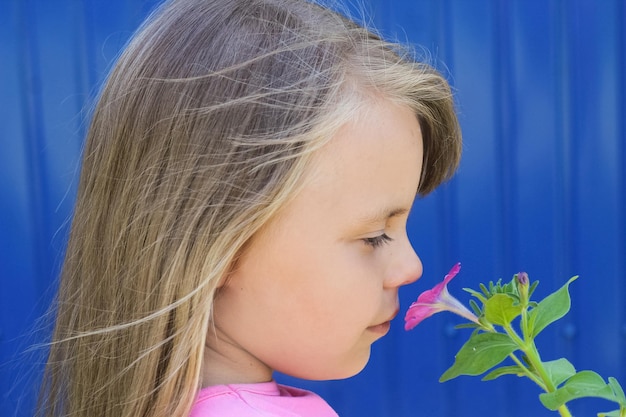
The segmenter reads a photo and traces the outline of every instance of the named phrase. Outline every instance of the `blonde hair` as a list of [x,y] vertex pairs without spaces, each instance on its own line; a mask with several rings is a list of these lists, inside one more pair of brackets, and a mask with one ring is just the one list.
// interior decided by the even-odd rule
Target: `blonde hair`
[[412,107],[420,123],[424,141],[424,165],[419,193],[425,195],[453,174],[459,162],[461,139],[450,89],[444,78],[428,65],[415,62],[408,53],[329,9],[300,0],[176,0],[163,4],[137,32],[109,76],[94,111],[84,153],[79,191],[56,306],[56,324],[41,392],[39,416],[187,417],[197,392],[206,334],[210,324],[212,303],[218,284],[225,278],[245,243],[297,192],[311,155],[368,104],[368,97],[380,97]]

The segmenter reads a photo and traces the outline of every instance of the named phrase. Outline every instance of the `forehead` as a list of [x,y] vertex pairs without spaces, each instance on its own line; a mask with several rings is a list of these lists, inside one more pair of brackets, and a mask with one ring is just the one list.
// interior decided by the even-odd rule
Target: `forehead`
[[366,177],[370,174],[379,174],[383,171],[393,172],[406,167],[405,175],[409,175],[414,170],[409,167],[417,167],[421,170],[423,155],[423,144],[420,126],[416,115],[410,108],[383,100],[373,102],[362,109],[354,119],[343,125],[337,132],[317,153],[314,158],[311,171],[312,179],[327,176],[331,174],[349,174]]
[[[423,145],[419,123],[413,111],[407,107],[384,101],[377,101],[368,106],[358,117],[343,126],[316,154],[307,179],[306,192],[313,194],[322,202],[333,205],[337,210],[348,204],[371,206],[371,213],[382,213],[391,210],[409,209],[416,195],[422,169]],[[364,216],[375,216],[375,214],[363,213]]]

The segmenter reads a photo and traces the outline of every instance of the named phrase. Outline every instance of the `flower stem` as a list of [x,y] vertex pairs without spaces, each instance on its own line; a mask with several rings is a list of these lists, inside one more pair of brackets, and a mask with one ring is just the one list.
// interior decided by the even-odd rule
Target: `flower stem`
[[566,405],[563,405],[557,409],[561,417],[572,417],[572,415]]
[[[539,376],[540,380],[544,382],[544,390],[547,392],[554,392],[556,388],[545,368],[533,340],[529,340],[530,343],[527,343],[520,347],[525,353],[529,363]],[[564,404],[557,409],[561,417],[572,417],[572,416],[567,406]]]
[[545,385],[542,380],[533,373],[512,353],[508,355],[519,367],[527,377],[536,383],[539,387],[545,391],[546,389]]
[[[537,378],[541,383],[537,384],[548,393],[555,392],[556,388],[544,366],[534,342],[534,338],[528,334],[527,315],[527,308],[524,307],[521,314],[522,333],[523,340],[510,325],[504,327],[504,329],[509,336],[519,347],[525,354],[528,361],[534,372],[527,369],[528,373],[534,376],[533,381],[537,382]],[[557,409],[561,417],[572,417],[571,413],[565,404],[564,404]]]

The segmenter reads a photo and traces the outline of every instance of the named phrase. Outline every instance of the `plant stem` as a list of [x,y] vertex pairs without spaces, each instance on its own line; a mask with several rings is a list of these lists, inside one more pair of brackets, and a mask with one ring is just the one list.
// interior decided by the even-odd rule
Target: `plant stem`
[[520,368],[528,378],[535,382],[539,387],[545,391],[546,391],[546,387],[542,380],[536,375],[529,370],[512,352],[509,356]]
[[557,409],[561,417],[572,417],[572,415],[568,409],[566,405],[563,405]]
[[525,352],[529,345],[529,343],[521,338],[520,337],[510,325],[503,326],[503,327],[508,336]]
[[[539,385],[547,392],[554,392],[556,388],[545,368],[541,359],[538,351],[534,342],[534,338],[528,334],[527,309],[525,306],[521,313],[521,323],[523,339],[519,336],[511,326],[504,326],[505,331],[526,355],[528,361],[533,369],[535,370],[536,374],[529,370],[528,372],[537,378],[538,373],[538,379],[544,383]],[[572,417],[571,413],[565,404],[564,404],[557,409],[561,417]]]
[[[556,388],[546,370],[540,357],[533,340],[530,340],[529,346],[526,344],[521,348],[527,356],[529,362],[535,371],[539,374],[539,378],[545,383],[545,392],[554,392]],[[563,417],[573,417],[565,404],[564,404],[558,408],[559,414]]]

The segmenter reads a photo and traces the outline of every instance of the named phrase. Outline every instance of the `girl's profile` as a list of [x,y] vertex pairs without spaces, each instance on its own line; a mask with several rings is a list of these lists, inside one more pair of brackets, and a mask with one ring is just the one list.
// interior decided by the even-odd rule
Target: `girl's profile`
[[356,375],[367,365],[371,344],[385,335],[398,310],[398,288],[421,277],[422,264],[407,238],[406,223],[416,195],[426,195],[454,174],[460,158],[461,136],[448,82],[429,65],[415,61],[411,53],[327,7],[303,0],[169,0],[159,7],[139,29],[114,66],[98,98],[85,143],[80,184],[55,312],[56,324],[41,392],[39,416],[167,417],[250,416],[336,416],[330,405],[314,393],[275,383],[273,371],[311,380],[341,379]]

